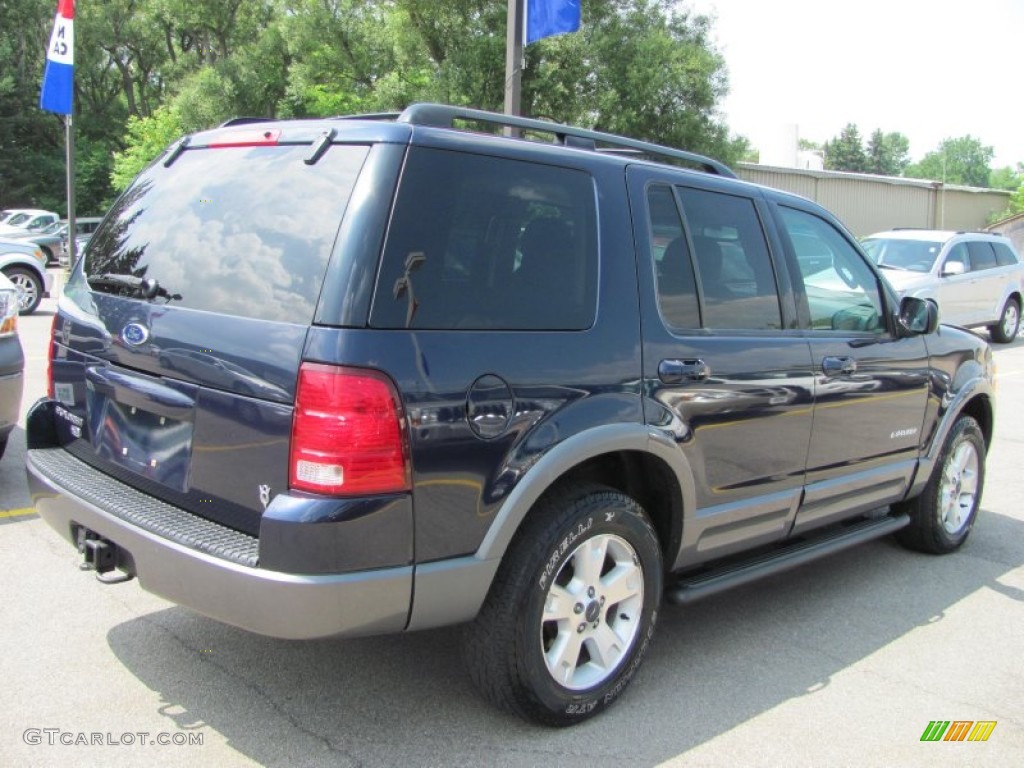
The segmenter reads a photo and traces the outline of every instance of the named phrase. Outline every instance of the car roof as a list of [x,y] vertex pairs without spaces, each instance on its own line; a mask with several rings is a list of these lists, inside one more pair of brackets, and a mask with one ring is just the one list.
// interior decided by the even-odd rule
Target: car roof
[[1001,241],[1008,240],[1003,236],[995,233],[964,231],[960,231],[906,228],[879,232],[869,235],[866,239],[873,239],[882,238],[900,240],[928,241],[945,243],[958,236],[966,236],[970,239]]

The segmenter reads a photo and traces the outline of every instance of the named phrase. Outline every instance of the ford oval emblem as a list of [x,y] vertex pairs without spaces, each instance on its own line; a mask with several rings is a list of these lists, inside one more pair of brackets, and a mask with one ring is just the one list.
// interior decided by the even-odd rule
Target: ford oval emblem
[[146,327],[138,323],[130,323],[123,328],[121,335],[121,339],[127,344],[131,346],[138,346],[146,342],[149,337],[149,332]]

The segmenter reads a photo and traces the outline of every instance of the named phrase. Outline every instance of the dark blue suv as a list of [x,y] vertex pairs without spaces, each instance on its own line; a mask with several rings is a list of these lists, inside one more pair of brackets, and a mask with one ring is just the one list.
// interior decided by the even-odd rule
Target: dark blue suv
[[103,582],[137,577],[144,588],[224,622],[279,638],[351,636],[467,623],[465,650],[472,678],[488,699],[529,719],[559,725],[575,723],[612,704],[633,677],[652,637],[663,596],[678,604],[890,532],[920,551],[949,552],[963,544],[976,518],[993,424],[993,369],[988,345],[966,332],[939,326],[935,305],[912,297],[900,303],[849,233],[827,212],[804,199],[741,182],[714,160],[625,138],[456,107],[418,104],[395,116],[230,124],[177,141],[124,192],[98,229],[60,299],[50,350],[50,391],[28,417],[28,471],[38,513],[78,549]]

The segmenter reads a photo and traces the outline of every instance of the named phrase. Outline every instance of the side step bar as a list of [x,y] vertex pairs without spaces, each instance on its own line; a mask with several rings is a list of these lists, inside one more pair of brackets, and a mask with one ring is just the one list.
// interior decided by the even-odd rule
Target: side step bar
[[804,564],[813,560],[891,533],[907,525],[910,521],[906,513],[865,520],[822,535],[785,546],[780,549],[745,560],[730,563],[719,568],[682,578],[665,590],[665,597],[668,602],[679,605],[689,603],[709,595]]

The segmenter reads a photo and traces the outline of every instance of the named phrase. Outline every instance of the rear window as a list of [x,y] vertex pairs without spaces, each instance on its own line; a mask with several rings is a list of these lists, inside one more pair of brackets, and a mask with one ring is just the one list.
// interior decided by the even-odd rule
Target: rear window
[[310,145],[185,150],[168,169],[159,161],[145,171],[115,204],[103,226],[94,233],[84,256],[84,271],[73,280],[89,279],[91,289],[132,296],[124,287],[125,277],[158,281],[162,294],[153,301],[165,301],[179,307],[286,322],[310,323],[339,224],[369,147],[334,145],[313,165],[306,165]]
[[582,171],[499,158],[424,148],[410,149],[388,235],[370,321],[374,327],[467,330],[581,330],[590,327],[595,317],[597,274],[597,237],[594,180]]

